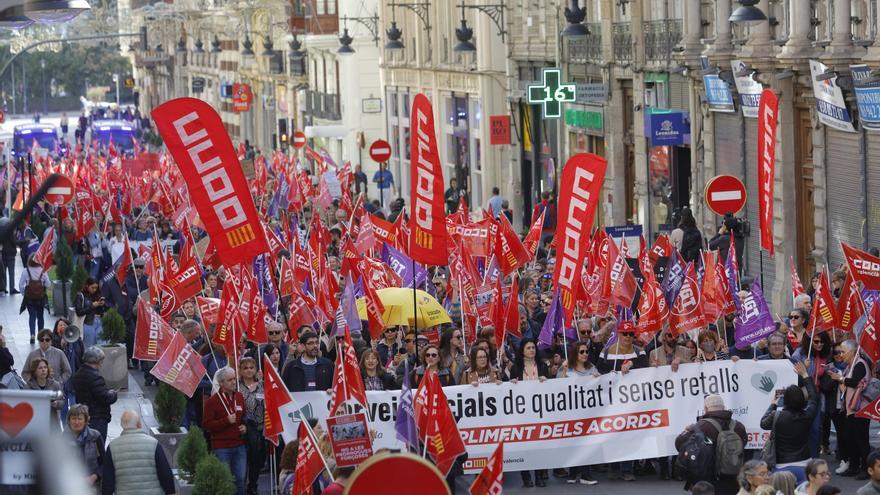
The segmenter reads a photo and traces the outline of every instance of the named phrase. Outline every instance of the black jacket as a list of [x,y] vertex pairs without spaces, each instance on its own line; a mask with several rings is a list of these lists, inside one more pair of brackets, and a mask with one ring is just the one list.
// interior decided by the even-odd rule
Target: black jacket
[[[301,358],[286,363],[282,371],[282,380],[289,391],[294,392],[306,391],[306,379]],[[333,383],[334,365],[329,359],[318,356],[315,373],[316,383],[316,390],[327,390],[331,388]]]
[[688,228],[690,229],[684,230],[680,250],[681,258],[686,262],[691,262],[697,259],[703,246],[703,240],[702,235],[697,228]]
[[106,301],[105,309],[115,308],[120,314],[126,322],[130,321],[133,317],[132,308],[129,298],[129,294],[123,292],[123,290],[115,276],[111,276],[110,279],[104,282],[101,287],[101,293]]
[[[731,235],[729,233],[725,234],[717,234],[710,239],[708,243],[709,250],[718,250],[721,257],[722,263],[726,262],[729,250],[730,240]],[[740,234],[734,234],[734,240],[737,260],[737,266],[742,266],[742,258],[744,250],[744,237]]]
[[[795,411],[785,408],[777,413],[777,407],[771,404],[763,416],[760,425],[762,429],[775,431],[775,443],[777,463],[781,464],[801,461],[809,459],[811,455],[808,444],[809,435],[818,407],[817,394],[812,379],[802,381],[808,392],[807,406],[801,411]],[[778,418],[774,429],[774,418],[778,413]]]
[[104,379],[100,374],[98,370],[89,365],[84,365],[79,368],[72,378],[76,398],[79,403],[87,405],[89,409],[89,418],[111,420],[111,405],[116,402],[117,398],[116,391],[108,388]]
[[7,373],[11,371],[14,364],[14,359],[9,348],[4,346],[5,347],[0,348],[0,379]]

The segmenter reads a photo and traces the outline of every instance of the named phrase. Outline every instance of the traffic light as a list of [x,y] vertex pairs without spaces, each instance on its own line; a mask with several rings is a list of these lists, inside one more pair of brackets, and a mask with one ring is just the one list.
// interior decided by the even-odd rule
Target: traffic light
[[144,51],[148,50],[149,44],[148,46],[147,31],[147,26],[142,26],[139,33],[140,47]]

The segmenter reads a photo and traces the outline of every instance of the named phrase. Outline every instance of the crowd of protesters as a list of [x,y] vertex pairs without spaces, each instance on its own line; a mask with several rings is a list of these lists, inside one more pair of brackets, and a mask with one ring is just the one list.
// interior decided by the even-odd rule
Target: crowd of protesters
[[[716,360],[775,359],[792,361],[800,381],[770,403],[760,425],[776,436],[776,466],[772,469],[746,451],[738,471],[700,480],[676,468],[672,457],[521,472],[522,485],[545,487],[551,475],[573,484],[596,485],[601,477],[630,481],[651,476],[682,479],[694,493],[762,493],[767,484],[784,493],[834,493],[827,485],[832,474],[872,480],[859,493],[880,493],[880,455],[870,450],[867,419],[856,417],[858,389],[876,370],[849,334],[841,331],[810,333],[812,296],[819,277],[813,277],[807,294],[797,299],[772,335],[744,349],[735,347],[731,314],[691,334],[676,335],[668,329],[642,339],[614,313],[577,316],[571,333],[559,330],[548,347],[537,342],[553,299],[555,203],[548,192],[535,208],[533,221],[544,214],[537,257],[519,272],[519,337],[497,342],[493,327],[481,327],[475,335],[461,326],[458,284],[445,267],[429,268],[426,288],[447,308],[455,323],[437,328],[436,334],[403,326],[385,328],[380,339],[371,339],[368,331],[356,333],[353,341],[366,390],[400,390],[406,377],[416,387],[427,373],[436,373],[441,385],[491,386],[503,382],[596,376],[658,366],[678,366]],[[137,299],[146,286],[145,261],[136,251],[123,283],[111,275],[128,242],[151,241],[156,235],[171,246],[172,256],[178,254],[183,238],[166,211],[154,205],[133,207],[122,222],[106,222],[101,212],[95,212],[95,228],[80,236],[71,217],[58,224],[56,208],[45,204],[33,213],[73,247],[74,262],[83,266],[90,275],[71,303],[83,326],[80,339],[72,342],[62,336],[69,321],[61,319],[54,329],[43,328],[47,292],[51,287],[45,270],[33,258],[41,238],[28,224],[18,229],[15,245],[5,241],[2,250],[7,280],[0,295],[22,293],[22,311],[28,311],[32,349],[21,369],[28,388],[58,391],[64,398],[52,402],[54,427],[63,427],[82,454],[92,483],[102,486],[143,483],[169,494],[165,468],[167,461],[153,443],[135,435],[142,423],[134,413],[123,417],[124,435],[105,448],[111,408],[117,397],[101,376],[101,316],[112,307],[125,320],[130,369],[142,368],[146,386],[155,384],[148,365],[132,359]],[[332,322],[297,324],[286,298],[279,298],[278,312],[267,328],[268,343],[258,344],[242,339],[239,362],[230,362],[224,347],[213,343],[214,321],[205,321],[194,301],[186,301],[169,321],[199,353],[208,373],[188,404],[184,426],[202,426],[214,454],[230,467],[239,494],[256,494],[270,463],[277,463],[281,493],[291,493],[296,461],[296,442],[273,447],[263,437],[263,356],[267,357],[290,392],[331,390],[337,350]],[[715,238],[705,241],[688,209],[682,209],[669,240],[685,261],[697,260],[704,249],[715,247],[726,257],[732,231],[737,244],[741,241],[736,221],[726,217]],[[306,204],[297,223],[303,238],[314,214],[330,229],[326,260],[341,288],[346,283],[338,268],[350,215],[335,202],[325,209]],[[719,395],[705,399],[705,416],[678,439],[682,444],[698,430],[712,439],[728,429],[746,441],[743,426],[734,421]],[[161,472],[157,478],[134,480],[119,471],[122,465],[118,451],[131,443]],[[324,431],[316,421],[312,424],[330,468],[338,474],[335,484],[323,475],[315,483],[316,492],[336,493],[351,470],[336,468]],[[204,265],[203,296],[218,299],[230,282],[223,267]],[[365,203],[365,212],[393,223],[402,212],[404,200],[389,201],[387,208],[378,201]],[[467,193],[452,182],[445,196],[448,213],[454,213]],[[508,215],[509,205],[495,190],[486,210],[491,215]],[[390,196],[394,179],[385,168],[372,182]],[[15,257],[19,253],[26,270],[15,281]],[[450,481],[463,473],[461,459],[450,474]],[[200,241],[206,232],[192,226],[193,240]],[[830,467],[819,455],[836,457],[837,467]],[[4,340],[0,337],[0,358],[7,359]],[[13,366],[0,361],[0,374]]]

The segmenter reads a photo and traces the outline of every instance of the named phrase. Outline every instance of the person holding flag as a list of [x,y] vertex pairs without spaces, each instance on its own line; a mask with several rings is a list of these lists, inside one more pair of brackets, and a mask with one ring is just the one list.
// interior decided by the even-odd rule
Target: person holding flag
[[244,440],[247,430],[244,420],[246,415],[246,407],[244,397],[237,389],[236,371],[229,367],[224,367],[217,371],[213,378],[218,390],[204,404],[203,428],[210,434],[212,453],[229,466],[236,483],[236,495],[245,495],[245,483],[247,460],[247,452]]
[[266,460],[267,446],[264,437],[264,415],[265,401],[264,386],[263,382],[257,374],[257,364],[254,358],[247,356],[240,359],[238,364],[239,384],[238,389],[243,396],[245,407],[244,423],[246,428],[245,441],[247,463],[246,476],[246,495],[256,495],[258,491],[258,483],[261,470]]
[[839,429],[838,438],[841,454],[841,464],[835,472],[843,476],[854,476],[858,479],[867,479],[867,457],[870,451],[869,436],[870,419],[858,417],[856,413],[860,410],[863,402],[861,395],[863,379],[871,373],[871,365],[860,355],[858,344],[853,340],[846,340],[840,344],[841,355],[842,361],[848,366],[842,374],[835,369],[828,370],[832,379],[839,384],[839,388],[843,398],[843,409],[840,413],[843,417],[843,428]]

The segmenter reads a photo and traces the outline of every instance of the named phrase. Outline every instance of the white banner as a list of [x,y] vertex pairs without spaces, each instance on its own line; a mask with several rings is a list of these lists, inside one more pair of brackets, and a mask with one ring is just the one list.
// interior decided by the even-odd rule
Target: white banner
[[[668,366],[630,371],[627,375],[612,373],[595,378],[583,377],[526,382],[445,387],[444,391],[470,454],[465,469],[472,473],[479,471],[500,441],[504,441],[505,471],[513,471],[586,465],[675,455],[674,439],[703,413],[703,399],[707,394],[719,393],[736,420],[744,424],[750,437],[747,448],[760,449],[769,433],[760,429],[759,422],[776,391],[798,382],[789,360],[767,361],[741,360],[681,365],[676,373]],[[371,419],[370,426],[377,434],[373,450],[383,448],[400,449],[403,445],[396,440],[394,425],[399,391],[387,392],[368,392]],[[303,392],[293,394],[295,401],[281,410],[285,428],[285,441],[295,438],[298,413],[326,422],[330,395],[323,392]]]
[[[731,65],[734,76],[735,85],[740,99],[741,110],[744,117],[751,118],[757,118],[760,98],[763,88],[760,82],[754,80],[754,73],[747,64],[740,60],[731,60]],[[752,72],[747,75],[735,75],[739,73],[745,72]]]
[[852,119],[847,108],[841,89],[837,84],[837,76],[819,81],[816,77],[825,73],[828,68],[825,64],[815,60],[810,60],[811,77],[816,104],[817,114],[821,123],[839,130],[849,132],[857,132],[852,123]]

